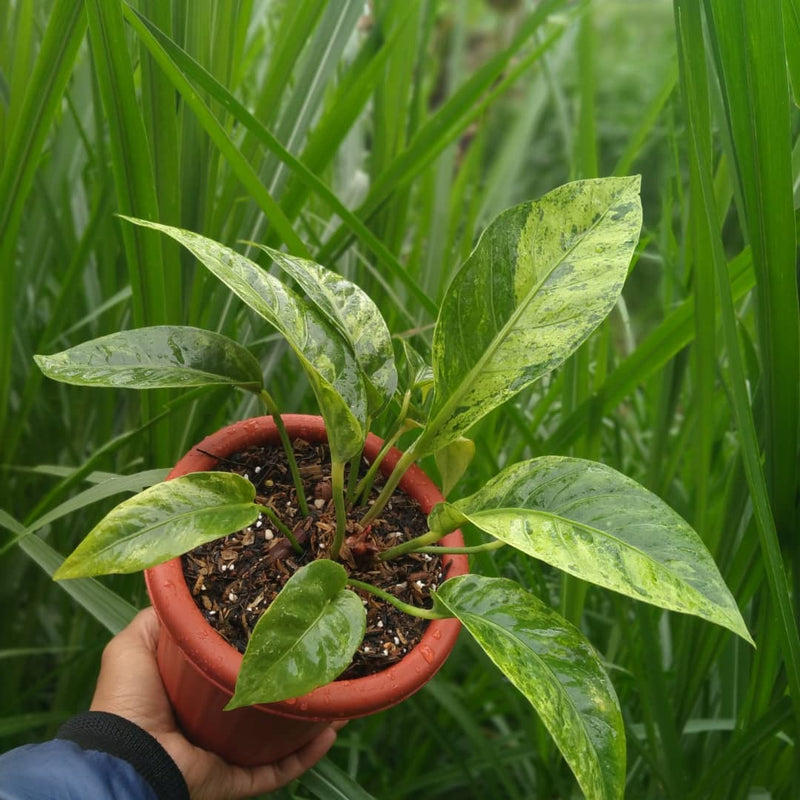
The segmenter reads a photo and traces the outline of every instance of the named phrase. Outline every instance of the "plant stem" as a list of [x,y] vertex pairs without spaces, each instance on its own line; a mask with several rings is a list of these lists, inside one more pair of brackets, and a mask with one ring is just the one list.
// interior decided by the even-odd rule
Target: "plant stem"
[[411,395],[411,391],[406,391],[401,406],[400,411],[394,423],[394,431],[385,441],[383,446],[369,468],[367,472],[356,488],[354,496],[357,502],[360,497],[360,503],[366,503],[376,475],[384,458],[391,448],[395,445],[402,434],[409,429],[406,424]]
[[414,552],[439,555],[450,554],[470,554],[493,551],[507,545],[504,541],[494,540],[496,541],[486,543],[479,545],[459,547],[433,546],[420,547],[414,550]]
[[286,454],[288,464],[295,488],[300,509],[304,517],[308,516],[309,512],[301,477],[294,454],[293,448],[276,403],[266,389],[261,389],[259,396],[272,417],[277,429]]
[[346,510],[344,496],[344,462],[332,462],[331,467],[331,484],[336,516],[336,530],[333,544],[331,550],[331,556],[333,560],[338,560],[343,542],[346,528]]
[[416,456],[414,452],[414,444],[410,449],[404,453],[398,461],[374,504],[370,508],[361,521],[361,525],[364,527],[368,526],[379,514],[383,510],[406,471],[416,461]]
[[394,433],[391,438],[387,439],[375,459],[371,464],[365,475],[359,483],[355,491],[355,497],[360,498],[360,502],[366,502],[382,460],[388,452],[396,443],[404,431],[401,429]]
[[384,561],[401,556],[409,552],[416,551],[423,547],[431,545],[443,538],[448,532],[430,531],[429,532],[384,551],[379,554],[379,560]]
[[289,528],[282,522],[273,509],[267,506],[258,505],[259,510],[267,516],[272,523],[290,542],[295,552],[299,555],[303,553],[303,549]]
[[350,467],[348,477],[346,499],[348,505],[353,503],[358,494],[358,486],[361,484],[357,484],[359,469],[363,452],[363,450],[351,458],[349,465]]
[[385,600],[393,605],[400,610],[410,615],[429,620],[450,618],[453,615],[440,613],[430,609],[424,609],[405,603],[389,593],[370,584],[348,577],[347,581],[348,585],[371,593]]

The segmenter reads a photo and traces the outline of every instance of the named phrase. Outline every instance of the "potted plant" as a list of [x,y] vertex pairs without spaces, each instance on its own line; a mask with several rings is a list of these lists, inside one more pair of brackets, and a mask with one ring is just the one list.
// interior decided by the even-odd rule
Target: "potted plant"
[[[170,700],[185,732],[196,743],[218,753],[231,762],[248,765],[273,761],[299,748],[330,721],[376,713],[404,700],[434,675],[454,646],[460,626],[455,619],[432,619],[417,647],[379,672],[348,680],[332,682],[299,698],[292,696],[282,702],[224,710],[233,695],[243,656],[221,636],[209,631],[209,624],[188,588],[181,559],[175,558],[144,571],[148,590],[163,626],[159,644],[159,666]],[[249,448],[265,445],[281,447],[277,426],[269,416],[237,422],[206,437],[177,463],[168,479],[215,468],[219,462]],[[419,468],[413,468],[404,475],[400,488],[427,514],[443,498],[437,488]],[[327,441],[324,422],[320,417],[284,414],[282,421],[291,440],[313,444]],[[218,576],[226,593],[235,588],[239,608],[246,608],[260,593],[261,580],[248,601],[241,587],[243,569]],[[384,636],[367,637],[377,656],[383,642],[404,634],[394,629],[383,617],[375,622]],[[449,577],[467,572],[466,555],[444,555],[442,568]],[[364,444],[364,456],[372,462],[380,452],[384,442],[370,433]],[[387,476],[401,454],[392,448],[380,464]],[[447,545],[464,545],[459,533],[448,535]],[[313,614],[304,597],[292,603]]]
[[[537,710],[588,798],[614,798],[622,796],[625,772],[624,732],[617,697],[595,651],[579,631],[515,581],[456,573],[431,589],[426,607],[399,602],[391,593],[352,576],[354,559],[379,567],[407,557],[442,556],[509,546],[582,579],[668,609],[695,614],[751,640],[735,602],[696,532],[658,497],[605,464],[549,455],[508,466],[470,497],[436,503],[427,514],[427,529],[403,541],[372,538],[405,475],[423,457],[433,455],[449,488],[468,467],[473,448],[464,435],[481,417],[563,362],[609,314],[621,292],[641,229],[639,177],[578,181],[505,211],[489,225],[445,293],[433,334],[430,367],[409,347],[401,347],[399,369],[387,327],[374,303],[355,285],[313,262],[261,247],[304,294],[234,251],[194,233],[141,220],[129,221],[164,232],[186,247],[233,292],[281,333],[300,360],[319,404],[329,453],[330,531],[318,559],[257,495],[252,482],[232,472],[207,471],[209,463],[121,503],[93,530],[63,564],[56,578],[153,569],[207,542],[248,527],[263,513],[286,538],[284,549],[305,553],[306,564],[292,575],[252,631],[228,709],[280,702],[279,713],[293,713],[310,693],[326,692],[357,651],[365,628],[364,597],[376,597],[412,616],[460,623]],[[49,377],[80,384],[140,388],[228,383],[261,396],[286,452],[300,518],[312,513],[283,416],[263,384],[258,361],[246,348],[218,334],[190,328],[158,327],[113,334],[36,361]],[[396,417],[386,444],[371,452],[371,466],[363,475],[360,466],[371,419],[388,412]],[[463,549],[444,538],[468,523],[488,535],[485,544]],[[403,431],[418,431],[403,454],[386,455]],[[386,475],[379,491],[372,491],[378,469]],[[372,498],[355,519],[350,512]]]

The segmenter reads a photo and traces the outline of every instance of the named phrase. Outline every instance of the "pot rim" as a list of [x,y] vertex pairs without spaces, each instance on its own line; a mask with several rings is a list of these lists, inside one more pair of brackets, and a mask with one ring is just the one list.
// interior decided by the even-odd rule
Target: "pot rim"
[[[423,686],[443,664],[455,644],[461,626],[457,619],[430,621],[420,642],[402,660],[382,671],[366,677],[332,682],[298,698],[257,706],[272,713],[296,718],[331,719],[353,718],[381,711],[400,702]],[[192,666],[223,692],[232,695],[243,656],[222,638],[206,621],[194,601],[184,578],[180,557],[144,571],[147,589],[162,626]],[[224,457],[248,445],[278,442],[277,430],[271,417],[264,416],[241,421],[218,430],[193,447],[176,463],[167,480],[189,472],[209,470],[216,461],[200,449]],[[438,489],[419,467],[414,464],[400,481],[400,488],[416,499],[425,514],[444,499]],[[313,442],[326,441],[325,427],[321,416],[286,414],[282,418],[291,436]],[[466,555],[444,555],[443,564],[447,578],[467,573],[468,561]],[[384,442],[370,433],[364,448],[365,455],[372,460]],[[393,447],[380,466],[383,473],[390,471],[402,453]],[[442,539],[443,546],[463,546],[462,536],[458,530]]]

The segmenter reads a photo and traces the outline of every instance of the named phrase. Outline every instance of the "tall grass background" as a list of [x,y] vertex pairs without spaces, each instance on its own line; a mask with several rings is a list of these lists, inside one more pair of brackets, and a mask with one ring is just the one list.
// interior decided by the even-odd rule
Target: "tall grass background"
[[[475,466],[453,495],[469,494],[502,464],[548,452],[599,458],[644,483],[674,506],[701,533],[738,601],[758,645],[756,652],[722,629],[586,586],[515,555],[475,556],[481,572],[513,575],[580,626],[602,654],[620,698],[628,731],[627,798],[758,800],[800,797],[800,638],[800,543],[797,530],[799,372],[797,209],[800,196],[800,0],[388,0],[323,2],[316,0],[0,0],[0,649],[0,747],[41,739],[90,700],[102,646],[146,600],[140,576],[52,584],[49,575],[109,506],[158,479],[190,445],[223,424],[260,411],[242,396],[205,392],[140,394],[66,387],[42,380],[31,358],[117,329],[170,322],[218,329],[250,346],[262,361],[270,390],[286,411],[314,408],[302,374],[276,338],[170,241],[117,220],[115,211],[189,228],[232,245],[253,239],[306,255],[356,280],[375,297],[394,333],[426,352],[441,295],[480,231],[499,211],[572,179],[641,172],[646,226],[622,299],[608,321],[563,368],[475,427]],[[579,791],[534,712],[469,642],[462,641],[438,677],[402,706],[346,727],[328,759],[278,796],[289,798],[574,798]]]

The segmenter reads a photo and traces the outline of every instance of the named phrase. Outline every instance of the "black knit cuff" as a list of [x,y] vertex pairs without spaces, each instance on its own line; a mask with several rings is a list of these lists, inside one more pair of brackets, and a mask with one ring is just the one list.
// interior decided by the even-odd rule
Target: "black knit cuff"
[[104,752],[129,762],[150,785],[160,800],[189,800],[189,792],[182,774],[173,760],[156,739],[144,730],[127,719],[111,713],[90,711],[79,714],[65,722],[58,731],[55,737],[73,741],[83,749]]

